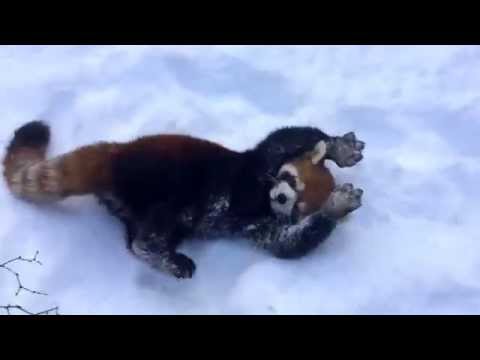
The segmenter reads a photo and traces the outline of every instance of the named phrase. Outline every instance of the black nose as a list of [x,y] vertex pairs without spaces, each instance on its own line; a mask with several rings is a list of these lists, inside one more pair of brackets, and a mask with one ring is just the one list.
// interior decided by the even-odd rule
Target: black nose
[[287,198],[285,194],[281,194],[277,196],[277,201],[281,204],[285,204],[287,202]]

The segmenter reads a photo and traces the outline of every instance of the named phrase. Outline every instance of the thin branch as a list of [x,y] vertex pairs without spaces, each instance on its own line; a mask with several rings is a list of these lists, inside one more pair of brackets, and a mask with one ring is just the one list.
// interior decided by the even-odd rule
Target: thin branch
[[55,315],[59,315],[59,307],[57,307],[59,306],[55,307],[36,313],[36,315],[48,315],[52,312],[54,312]]
[[2,264],[0,264],[0,267],[4,267],[4,266],[14,262],[16,261],[33,262],[43,265],[37,258],[39,253],[37,250],[33,258],[29,259],[28,258],[24,258],[21,256],[19,256],[10,260],[7,261]]
[[7,305],[5,306],[0,306],[0,310],[1,309],[5,311],[7,315],[12,315],[12,310],[17,310],[22,313],[29,315],[49,315],[50,313],[54,313],[55,315],[59,315],[58,308],[58,307],[51,308],[40,312],[36,313],[31,312],[19,305]]
[[14,275],[16,279],[17,283],[17,289],[15,294],[17,297],[22,290],[23,290],[33,294],[40,295],[44,295],[44,296],[48,295],[47,293],[35,290],[25,287],[21,281],[19,273],[15,271],[8,266],[6,266],[15,262],[24,262],[35,263],[41,265],[43,264],[37,259],[39,252],[38,250],[33,257],[29,259],[21,256],[11,259],[1,264],[0,263],[0,268],[2,268]]
[[[33,294],[46,296],[47,293],[35,290],[25,287],[21,281],[19,273],[13,270],[10,265],[16,262],[24,262],[35,263],[40,265],[44,265],[37,259],[39,252],[38,250],[32,258],[25,258],[21,256],[11,259],[1,264],[0,265],[0,269],[3,269],[12,274],[15,278],[17,282],[17,289],[15,295],[17,297],[22,290]],[[58,307],[54,307],[37,313],[32,312],[19,305],[13,305],[9,304],[9,305],[0,306],[0,310],[2,310],[8,315],[13,315],[11,311],[16,311],[28,315],[49,315],[52,313],[59,316]]]

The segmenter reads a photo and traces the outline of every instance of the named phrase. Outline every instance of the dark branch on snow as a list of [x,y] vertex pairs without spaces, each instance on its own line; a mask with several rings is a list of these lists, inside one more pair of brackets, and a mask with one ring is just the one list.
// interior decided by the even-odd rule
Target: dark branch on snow
[[11,269],[8,265],[9,265],[15,262],[26,262],[35,263],[41,265],[43,264],[37,259],[39,252],[37,251],[34,256],[34,257],[30,259],[24,258],[21,256],[12,259],[0,264],[0,268],[2,268],[14,275],[16,279],[17,283],[17,289],[15,294],[17,297],[22,290],[29,292],[33,294],[42,295],[47,295],[46,293],[30,289],[24,286],[21,281],[19,273]]
[[[12,274],[15,278],[17,282],[17,288],[14,296],[18,296],[22,290],[36,295],[42,295],[46,297],[47,293],[35,290],[29,288],[24,286],[20,278],[20,274],[11,268],[10,265],[16,262],[24,262],[35,263],[41,265],[43,264],[37,259],[39,252],[38,250],[32,258],[25,258],[21,256],[11,259],[5,262],[0,264],[0,268]],[[12,310],[16,310],[22,313],[29,315],[49,315],[51,312],[58,316],[58,307],[51,308],[38,313],[34,313],[26,309],[19,305],[3,305],[5,306],[0,306],[0,310],[4,310],[7,315],[12,315]]]
[[36,313],[31,312],[19,305],[7,305],[3,306],[0,306],[0,310],[1,309],[5,311],[7,315],[12,315],[11,311],[13,310],[17,310],[25,314],[30,315],[49,315],[50,313],[54,313],[55,315],[59,315],[58,308],[58,307],[51,308],[40,312]]

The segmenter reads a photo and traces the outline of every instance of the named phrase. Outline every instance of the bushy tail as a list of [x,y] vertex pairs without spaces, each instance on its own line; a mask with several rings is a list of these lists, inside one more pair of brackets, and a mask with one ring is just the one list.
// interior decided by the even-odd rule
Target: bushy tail
[[50,131],[48,126],[40,121],[32,121],[22,126],[14,132],[14,136],[8,147],[4,161],[4,176],[11,191],[16,195],[27,200],[38,201],[47,200],[51,200],[58,197],[57,192],[56,172],[49,166],[45,166],[45,160],[47,148],[50,140]]
[[57,201],[71,195],[80,195],[93,193],[103,187],[108,186],[109,173],[105,165],[114,145],[106,144],[98,144],[81,148],[50,160],[46,160],[46,153],[50,138],[50,131],[48,126],[40,121],[32,121],[22,126],[16,130],[13,138],[7,149],[6,155],[4,159],[4,176],[10,190],[17,196],[25,200],[36,202],[48,202]]

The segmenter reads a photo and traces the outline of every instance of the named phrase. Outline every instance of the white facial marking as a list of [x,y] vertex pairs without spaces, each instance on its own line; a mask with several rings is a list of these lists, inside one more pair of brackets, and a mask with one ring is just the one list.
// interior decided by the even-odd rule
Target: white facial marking
[[325,142],[326,141],[319,141],[315,146],[313,151],[312,162],[315,166],[321,160],[325,157],[327,150],[327,146]]
[[299,191],[303,191],[305,189],[305,185],[300,179],[298,171],[292,164],[284,164],[280,169],[278,174],[279,176],[285,173],[287,173],[291,175],[295,180],[295,190]]
[[288,173],[292,176],[296,178],[298,177],[298,170],[291,164],[286,164],[282,166],[279,171],[279,175],[283,174],[284,173]]
[[[291,188],[287,182],[283,181],[273,187],[270,192],[271,204],[272,209],[277,213],[280,213],[288,216],[291,215],[292,210],[296,202],[297,198],[297,194],[294,189]],[[275,199],[281,194],[285,195],[286,199],[287,199],[285,203],[281,204]]]

